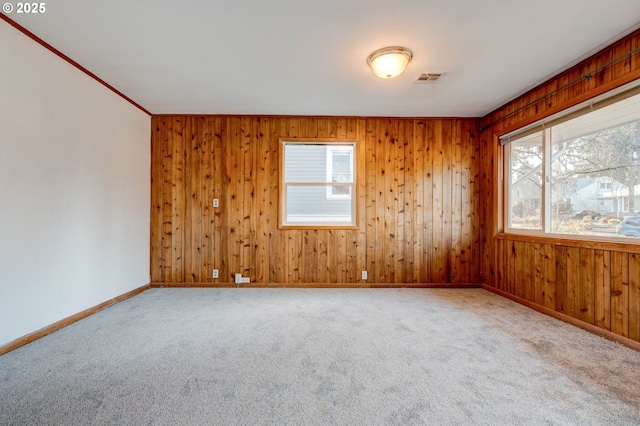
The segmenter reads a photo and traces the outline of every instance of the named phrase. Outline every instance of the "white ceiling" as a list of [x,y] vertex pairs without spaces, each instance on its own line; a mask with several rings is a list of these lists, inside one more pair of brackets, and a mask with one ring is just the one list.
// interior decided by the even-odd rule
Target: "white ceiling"
[[[444,1],[422,0],[235,0],[231,1],[205,0],[175,1],[163,0],[59,0],[47,2],[44,15],[9,14],[11,18],[153,113],[396,116],[464,117],[484,115],[542,81],[640,26],[640,0],[450,0]],[[414,58],[403,75],[390,81],[376,78],[366,64],[366,57],[375,49],[390,45],[403,45],[413,50]],[[437,85],[412,85],[420,72],[443,72],[447,73]]]

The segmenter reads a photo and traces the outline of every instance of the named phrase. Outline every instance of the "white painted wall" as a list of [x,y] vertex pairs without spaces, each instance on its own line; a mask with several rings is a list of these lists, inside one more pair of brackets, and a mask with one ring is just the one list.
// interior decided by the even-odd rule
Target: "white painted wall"
[[149,282],[150,117],[0,19],[0,346],[50,324],[141,286]]

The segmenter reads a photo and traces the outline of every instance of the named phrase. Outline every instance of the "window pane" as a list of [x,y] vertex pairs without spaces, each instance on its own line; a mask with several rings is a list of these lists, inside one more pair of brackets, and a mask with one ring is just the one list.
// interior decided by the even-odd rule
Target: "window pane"
[[353,145],[289,143],[285,145],[285,165],[284,169],[285,177],[285,182],[321,182],[325,183],[332,182],[353,182]]
[[[286,193],[287,200],[286,211],[286,222],[291,223],[320,223],[324,222],[333,223],[343,223],[352,224],[352,204],[350,199],[327,199],[327,188],[332,186],[286,186]],[[343,188],[352,189],[349,187],[338,187]]]
[[331,151],[332,159],[331,182],[353,182],[352,171],[352,161],[351,152],[337,151]]
[[327,172],[327,154],[326,145],[316,144],[285,144],[285,165],[284,170],[285,178],[285,182],[326,182]]
[[[640,120],[581,135],[580,128],[592,129],[599,119],[603,128],[608,124],[605,118],[609,116],[605,109],[561,124],[552,128],[552,137],[554,152],[552,159],[551,187],[552,201],[551,228],[554,233],[605,236],[616,236],[618,232],[618,221],[624,217],[631,215],[640,207],[640,162],[637,157],[640,152]],[[565,140],[564,135],[579,135]],[[640,107],[636,116],[640,117]]]
[[510,226],[514,228],[542,230],[542,178],[543,158],[542,151],[543,147],[542,140],[542,131],[511,142],[511,158],[510,213]]
[[350,186],[344,185],[333,185],[329,187],[329,188],[331,195],[336,196],[341,196],[345,197],[350,198],[351,190]]

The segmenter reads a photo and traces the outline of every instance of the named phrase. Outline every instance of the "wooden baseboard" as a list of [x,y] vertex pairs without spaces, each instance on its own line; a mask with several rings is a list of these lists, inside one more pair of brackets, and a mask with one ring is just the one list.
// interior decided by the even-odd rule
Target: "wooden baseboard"
[[0,356],[43,337],[100,311],[106,308],[114,305],[134,296],[150,288],[150,284],[147,284],[109,300],[63,319],[59,321],[34,332],[26,335],[0,347]]
[[388,283],[374,283],[370,284],[362,283],[253,283],[237,285],[233,283],[196,283],[172,282],[170,283],[151,283],[150,288],[230,288],[234,287],[251,288],[482,288],[482,285],[477,283],[448,284],[436,283],[404,283],[400,284]]
[[583,329],[594,334],[619,343],[640,352],[640,342],[628,338],[591,324],[554,310],[500,290],[485,284],[481,287],[490,292],[506,298],[520,304],[539,312],[545,314]]

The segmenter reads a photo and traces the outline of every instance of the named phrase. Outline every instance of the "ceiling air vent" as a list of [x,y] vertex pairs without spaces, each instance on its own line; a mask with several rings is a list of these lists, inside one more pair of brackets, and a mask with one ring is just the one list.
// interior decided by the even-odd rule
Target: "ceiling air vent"
[[421,73],[414,82],[414,84],[432,84],[436,83],[440,80],[443,75],[443,73]]

